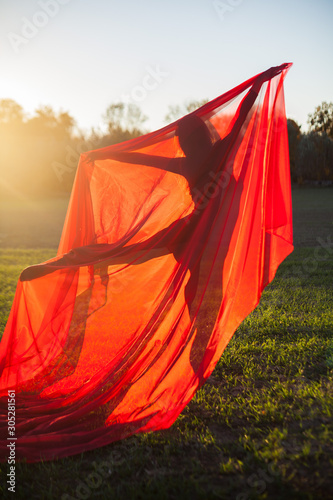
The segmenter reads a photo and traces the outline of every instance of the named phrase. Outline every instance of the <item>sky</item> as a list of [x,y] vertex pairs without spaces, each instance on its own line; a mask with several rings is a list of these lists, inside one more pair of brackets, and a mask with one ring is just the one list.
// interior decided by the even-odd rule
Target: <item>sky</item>
[[87,132],[92,127],[103,130],[103,115],[110,104],[122,101],[136,103],[148,117],[147,128],[151,130],[164,126],[169,105],[181,104],[190,100],[213,99],[256,74],[284,62],[294,62],[285,80],[286,114],[300,124],[304,133],[307,129],[307,116],[323,101],[333,101],[333,28],[333,0],[327,0],[117,0],[0,0],[0,99],[11,98],[18,102],[31,116],[40,105],[50,105],[57,111],[68,111],[75,119],[79,128]]

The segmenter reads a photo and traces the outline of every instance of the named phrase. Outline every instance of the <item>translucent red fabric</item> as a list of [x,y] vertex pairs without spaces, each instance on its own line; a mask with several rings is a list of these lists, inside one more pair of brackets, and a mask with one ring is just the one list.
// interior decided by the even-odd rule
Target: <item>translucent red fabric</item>
[[57,256],[42,264],[28,268],[21,274],[9,319],[0,345],[1,457],[7,459],[7,403],[9,390],[16,390],[16,458],[36,461],[76,454],[126,437],[134,433],[168,428],[210,375],[237,327],[258,303],[263,289],[273,278],[280,263],[293,249],[288,145],[283,86],[289,63],[257,75],[190,114],[162,129],[127,142],[83,154],[80,160]]

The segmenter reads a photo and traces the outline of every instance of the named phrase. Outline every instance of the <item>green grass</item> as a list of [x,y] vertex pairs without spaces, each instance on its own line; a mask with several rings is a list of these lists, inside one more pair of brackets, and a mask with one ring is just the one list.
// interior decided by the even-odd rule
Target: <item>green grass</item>
[[[56,461],[34,464],[16,464],[16,498],[48,499],[87,498],[128,500],[133,499],[224,499],[228,500],[267,499],[290,499],[309,500],[333,498],[333,427],[332,423],[333,401],[333,286],[333,250],[320,248],[317,237],[333,241],[332,218],[333,190],[308,189],[294,191],[296,249],[279,268],[276,278],[265,290],[259,305],[238,329],[225,351],[208,382],[201,388],[171,428],[160,432],[139,435],[77,456]],[[14,249],[4,248],[0,251],[1,263],[0,319],[2,332],[9,311],[19,273],[26,266],[54,256],[55,249]],[[1,464],[0,493],[6,494],[6,464]],[[314,222],[307,218],[310,205],[318,212],[317,233]]]
[[68,196],[60,198],[52,198],[35,200],[23,199],[0,199],[0,248],[22,248],[31,249],[52,248],[56,249],[59,243],[62,228],[64,221],[68,203]]

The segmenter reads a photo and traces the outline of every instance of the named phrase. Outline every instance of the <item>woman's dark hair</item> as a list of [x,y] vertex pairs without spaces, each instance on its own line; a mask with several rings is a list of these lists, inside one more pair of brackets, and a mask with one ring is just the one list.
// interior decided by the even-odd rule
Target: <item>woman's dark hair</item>
[[179,120],[176,134],[178,137],[179,143],[186,157],[201,157],[210,151],[213,145],[213,139],[209,130],[205,123],[201,118],[194,114],[190,114]]

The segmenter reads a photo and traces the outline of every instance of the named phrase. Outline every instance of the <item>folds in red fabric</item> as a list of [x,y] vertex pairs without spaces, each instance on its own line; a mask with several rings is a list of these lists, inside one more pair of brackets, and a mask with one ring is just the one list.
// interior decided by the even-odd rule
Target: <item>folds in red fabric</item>
[[283,88],[283,82],[290,65],[284,63],[254,77],[165,128],[132,140],[81,155],[57,256],[42,264],[25,269],[21,274],[9,319],[0,345],[1,457],[7,459],[7,409],[8,391],[15,391],[16,409],[16,458],[30,461],[47,460],[74,454],[110,443],[138,432],[152,431],[169,427],[210,375],[237,327],[257,305],[264,287],[272,280],[280,263],[293,250],[288,143]]

